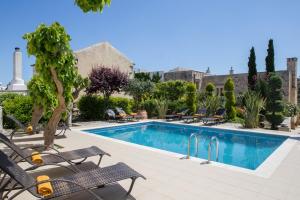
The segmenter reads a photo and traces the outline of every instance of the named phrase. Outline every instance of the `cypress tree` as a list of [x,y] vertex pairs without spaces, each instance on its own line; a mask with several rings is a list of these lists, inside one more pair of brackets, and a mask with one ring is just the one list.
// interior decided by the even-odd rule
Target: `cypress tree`
[[256,57],[254,47],[252,47],[250,51],[250,54],[248,64],[248,87],[250,90],[254,90],[256,85],[257,77],[256,61]]
[[228,119],[232,120],[236,118],[236,107],[235,109],[236,100],[234,92],[234,82],[232,78],[228,78],[224,86],[226,101],[225,105],[227,117]]
[[270,73],[275,72],[274,57],[274,50],[273,41],[274,40],[270,39],[268,44],[267,55],[265,59],[266,65],[266,70],[268,76],[269,74]]

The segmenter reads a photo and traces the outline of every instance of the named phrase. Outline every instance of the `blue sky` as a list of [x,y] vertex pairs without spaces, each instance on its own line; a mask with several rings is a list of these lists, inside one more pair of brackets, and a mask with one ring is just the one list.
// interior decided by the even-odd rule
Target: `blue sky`
[[227,74],[230,66],[234,67],[235,72],[246,72],[250,47],[254,46],[256,51],[258,70],[261,71],[265,69],[265,60],[268,38],[274,38],[276,69],[286,69],[286,57],[300,57],[300,18],[299,14],[300,0],[225,0],[150,0],[112,0],[111,6],[105,9],[102,14],[84,14],[78,7],[74,6],[74,0],[0,0],[0,8],[1,41],[0,46],[0,82],[7,83],[12,79],[12,55],[14,47],[18,46],[23,50],[24,79],[29,80],[32,74],[30,64],[34,63],[34,59],[28,57],[25,49],[26,44],[22,37],[24,33],[33,31],[41,23],[49,24],[56,21],[61,23],[72,37],[71,47],[75,50],[103,41],[108,41],[136,63],[137,67],[149,70],[168,70],[177,66],[192,68],[196,70],[205,71],[207,67],[211,67],[211,72],[215,74]]

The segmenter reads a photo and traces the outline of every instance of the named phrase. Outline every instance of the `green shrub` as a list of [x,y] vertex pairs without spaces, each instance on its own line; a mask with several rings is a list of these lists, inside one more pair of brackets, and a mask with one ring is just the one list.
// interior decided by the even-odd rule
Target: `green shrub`
[[284,107],[284,116],[289,117],[293,117],[297,115],[299,111],[297,105],[293,104],[289,102],[285,102]]
[[[81,119],[86,120],[103,120],[104,118],[106,106],[105,107],[104,98],[101,96],[91,95],[87,95],[81,97],[78,103],[78,107],[80,111],[80,115]],[[127,113],[131,113],[132,111],[133,100],[127,98],[117,97],[110,97],[108,104],[109,108],[113,109],[116,107],[120,107]]]
[[168,104],[168,114],[177,113],[183,111],[185,108],[186,110],[186,102],[183,100],[178,100],[174,101],[169,101]]
[[227,118],[230,120],[231,120],[235,119],[236,115],[236,111],[235,107],[236,101],[234,93],[234,83],[232,78],[228,78],[224,86],[226,101],[225,105]]
[[166,114],[168,109],[168,100],[162,99],[155,99],[156,111],[157,109],[158,114],[158,118],[161,119],[165,119]]
[[89,120],[97,120],[102,119],[100,118],[104,116],[103,115],[101,112],[102,112],[104,108],[104,104],[101,102],[99,97],[95,95],[87,95],[81,97],[78,103],[78,108],[80,111],[80,116],[82,119]]
[[128,94],[132,96],[134,100],[134,106],[137,110],[144,109],[142,106],[142,102],[149,98],[152,94],[155,86],[151,81],[142,81],[137,79],[133,79],[131,80],[130,80],[126,88],[125,89],[126,94]]
[[197,92],[197,101],[196,99],[197,103],[197,109],[201,109],[206,107],[206,96],[205,92]]
[[244,124],[243,124],[245,128],[255,128],[258,126],[259,122],[259,114],[260,112],[263,108],[265,104],[265,100],[257,93],[252,91],[248,91],[244,96],[245,105],[244,110]]
[[207,110],[206,114],[208,115],[206,116],[211,116],[215,114],[218,109],[222,107],[222,98],[220,96],[216,96],[217,95],[213,96],[208,96],[206,100],[206,106],[205,106]]
[[205,89],[207,97],[208,96],[213,96],[215,92],[215,85],[212,83],[208,83]]
[[142,104],[142,108],[143,106],[147,112],[148,118],[152,118],[158,115],[157,110],[153,108],[155,108],[155,99],[149,99],[145,100]]
[[186,88],[186,105],[188,110],[189,108],[189,112],[191,113],[195,113],[196,111],[196,85],[193,83],[187,83]]
[[1,94],[0,95],[0,105],[2,105],[2,103],[6,100],[13,99],[17,96],[22,96],[20,94],[14,93],[3,93]]
[[184,97],[185,93],[185,87],[187,83],[187,82],[179,80],[175,80],[173,81],[169,81],[157,83],[155,88],[154,95],[155,98],[159,99],[161,98],[166,99],[169,101],[175,101],[179,100]]
[[268,94],[266,108],[266,118],[271,124],[271,129],[277,129],[277,126],[283,122],[284,118],[284,117],[283,113],[284,109],[282,89],[282,82],[281,78],[277,75],[275,74],[271,74],[271,75],[268,82]]
[[[111,97],[109,101],[109,108],[114,109],[116,107],[121,107],[127,114],[128,112],[128,114],[132,112],[133,100],[128,98],[118,97]],[[102,100],[102,98],[99,99]]]
[[[23,123],[29,123],[31,119],[32,113],[33,104],[32,100],[30,96],[17,95],[16,94],[14,98],[10,98],[13,96],[9,95],[9,98],[8,98],[2,102],[4,114],[6,115],[8,114],[12,115]],[[7,128],[12,128],[14,127],[14,123],[13,123],[9,120],[5,118],[4,119],[4,127]]]

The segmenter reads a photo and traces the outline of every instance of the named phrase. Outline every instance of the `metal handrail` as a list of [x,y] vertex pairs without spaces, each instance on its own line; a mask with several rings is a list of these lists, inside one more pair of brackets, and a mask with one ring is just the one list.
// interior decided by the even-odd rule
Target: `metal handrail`
[[207,162],[209,163],[211,160],[211,146],[213,141],[215,141],[216,147],[216,161],[218,161],[219,151],[219,140],[216,136],[212,136],[208,145],[208,158]]
[[189,159],[190,157],[190,155],[191,141],[194,136],[195,139],[196,151],[195,156],[199,155],[198,154],[198,146],[199,142],[198,137],[200,137],[200,133],[192,133],[189,138],[188,145],[188,151],[187,156],[186,156],[181,159]]

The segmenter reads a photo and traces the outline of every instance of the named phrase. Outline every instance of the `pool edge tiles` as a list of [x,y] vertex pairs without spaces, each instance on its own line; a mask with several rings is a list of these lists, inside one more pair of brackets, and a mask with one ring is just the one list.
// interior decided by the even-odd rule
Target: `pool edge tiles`
[[[266,137],[279,138],[283,141],[273,150],[271,152],[263,161],[259,163],[258,167],[254,170],[232,165],[229,163],[226,164],[217,162],[211,162],[211,165],[234,170],[264,177],[268,177],[279,165],[283,159],[288,153],[294,144],[287,136],[281,135],[267,134],[260,132],[256,132],[241,130],[235,130],[221,129],[222,130],[228,132],[236,132],[240,133],[241,132],[246,133],[253,136],[261,136]],[[90,135],[107,140],[129,145],[137,147],[141,149],[145,149],[166,154],[174,156],[178,158],[184,156],[183,154],[174,152],[167,150],[158,149],[155,147],[144,146],[143,144],[137,144],[130,142],[112,138],[108,136],[99,135],[93,134],[88,134]],[[134,127],[139,124],[143,124],[148,125],[152,123],[161,123],[167,126],[186,127],[191,127],[190,125],[187,125],[162,122],[152,121],[142,122],[127,124],[107,126],[103,127],[87,128],[80,130],[80,132],[85,134],[90,130],[99,129],[102,131],[108,128],[109,130],[117,128],[127,128],[132,126]],[[190,160],[201,162],[205,160],[201,158],[197,158],[194,157]],[[215,130],[221,130],[218,128],[211,128],[205,127],[208,131]],[[192,125],[192,127],[200,128],[204,128],[201,126],[202,127]],[[234,133],[230,133],[228,134],[234,135]]]

